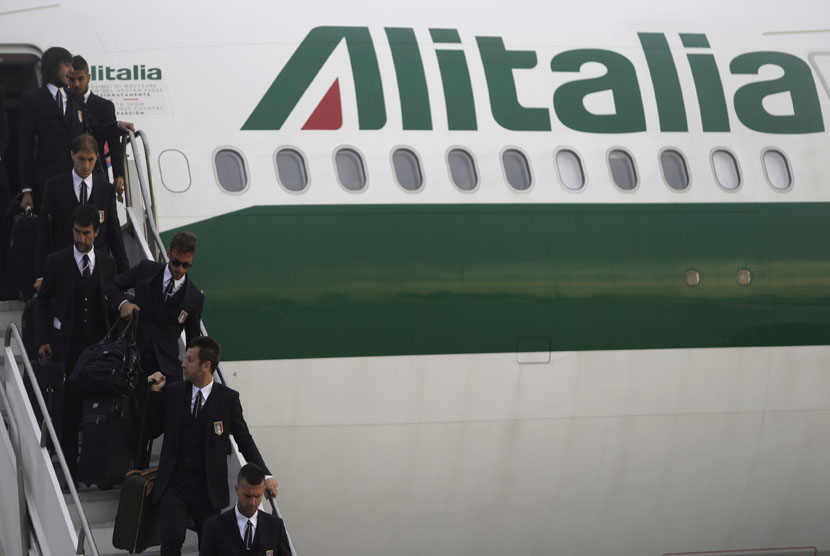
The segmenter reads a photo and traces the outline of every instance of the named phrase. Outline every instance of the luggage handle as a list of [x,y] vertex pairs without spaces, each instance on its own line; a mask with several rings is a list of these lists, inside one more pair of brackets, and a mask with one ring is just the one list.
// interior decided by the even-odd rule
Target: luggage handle
[[[118,340],[125,339],[128,331],[130,332],[130,336],[129,340],[131,344],[135,344],[140,310],[135,310],[128,319],[127,323],[119,336]],[[121,321],[116,321],[108,334],[109,335],[119,323]]]

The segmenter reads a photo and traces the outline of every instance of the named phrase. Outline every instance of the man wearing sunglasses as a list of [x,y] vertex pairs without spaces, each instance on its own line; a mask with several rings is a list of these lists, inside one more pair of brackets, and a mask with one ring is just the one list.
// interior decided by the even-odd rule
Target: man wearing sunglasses
[[[122,318],[127,318],[139,311],[139,324],[136,340],[141,356],[141,368],[146,377],[160,370],[169,382],[183,380],[178,341],[183,329],[186,334],[187,341],[201,335],[200,325],[204,294],[187,276],[196,254],[197,237],[189,232],[180,232],[173,237],[167,252],[169,264],[146,260],[107,282],[104,286],[104,292],[109,302],[118,309]],[[146,386],[146,379],[137,380],[139,390]],[[134,289],[134,297],[124,294],[130,288]]]

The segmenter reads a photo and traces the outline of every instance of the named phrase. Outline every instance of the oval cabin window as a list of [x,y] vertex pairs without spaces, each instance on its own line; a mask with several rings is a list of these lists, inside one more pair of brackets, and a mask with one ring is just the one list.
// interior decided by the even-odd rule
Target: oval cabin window
[[564,187],[572,191],[580,191],[585,185],[585,176],[582,163],[580,157],[573,151],[564,149],[556,152],[555,159],[559,178]]
[[366,174],[362,158],[359,153],[352,149],[345,148],[338,151],[335,157],[337,175],[340,182],[346,190],[357,192],[362,190],[366,187],[367,181]]
[[394,170],[396,179],[402,188],[408,191],[417,191],[421,189],[423,185],[423,179],[419,160],[417,156],[413,151],[403,148],[399,148],[394,151],[392,157]]
[[715,177],[719,185],[726,190],[737,190],[741,184],[741,177],[737,161],[730,152],[723,149],[718,149],[712,153],[712,164]]
[[792,177],[786,157],[781,152],[771,149],[764,152],[763,159],[765,172],[769,183],[777,190],[788,190],[792,184]]
[[449,152],[447,159],[450,171],[450,175],[454,185],[459,189],[463,191],[472,191],[478,186],[478,179],[474,160],[471,154],[462,149],[454,149]]
[[237,193],[242,192],[248,185],[248,175],[244,159],[238,151],[226,148],[218,150],[214,156],[214,167],[218,183],[226,192]]
[[308,187],[308,175],[304,158],[299,152],[293,149],[280,149],[276,155],[276,162],[278,177],[280,182],[285,189],[291,192],[302,192]]
[[501,157],[506,179],[511,188],[517,191],[525,191],[529,189],[532,183],[531,171],[528,160],[522,152],[516,149],[506,149]]
[[612,178],[616,186],[622,190],[626,191],[630,191],[636,188],[638,181],[637,175],[633,159],[628,153],[622,150],[612,150],[608,156],[608,163]]

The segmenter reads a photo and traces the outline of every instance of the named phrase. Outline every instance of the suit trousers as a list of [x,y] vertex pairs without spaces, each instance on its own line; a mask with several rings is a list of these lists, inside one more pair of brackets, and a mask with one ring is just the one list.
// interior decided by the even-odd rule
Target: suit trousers
[[193,518],[197,534],[200,542],[204,522],[209,518],[220,513],[220,510],[213,510],[208,495],[206,485],[199,487],[193,487],[183,483],[181,484],[171,484],[163,494],[160,502],[161,544],[160,556],[180,556],[186,533],[189,517]]

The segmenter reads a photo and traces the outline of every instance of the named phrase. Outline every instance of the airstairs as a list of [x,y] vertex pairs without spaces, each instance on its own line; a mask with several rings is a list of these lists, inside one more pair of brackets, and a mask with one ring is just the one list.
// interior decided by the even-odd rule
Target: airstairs
[[[95,488],[76,487],[62,478],[69,473],[50,419],[45,418],[39,426],[24,385],[24,375],[36,385],[36,378],[25,353],[20,332],[23,303],[19,301],[0,301],[0,325],[5,332],[4,348],[0,364],[0,472],[0,556],[86,554],[94,556],[126,554],[112,546],[112,535],[120,492],[118,488],[103,491]],[[166,261],[166,251],[159,234],[152,174],[150,147],[145,133],[139,131],[125,138],[126,177],[124,212],[120,214],[125,243],[132,266],[143,259]],[[233,440],[229,458],[228,483],[232,504],[235,499],[233,488],[238,471],[245,462]],[[182,554],[198,555],[197,535],[189,529]],[[153,443],[150,465],[157,465],[162,438]],[[49,415],[38,387],[33,389],[42,414]],[[280,515],[278,505],[271,499],[268,511]],[[219,367],[214,378],[223,383],[226,378]],[[145,554],[158,554],[158,547],[150,547]],[[185,344],[182,338],[180,349],[183,354]],[[202,332],[207,334],[203,322]],[[292,544],[292,554],[297,555]]]

